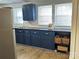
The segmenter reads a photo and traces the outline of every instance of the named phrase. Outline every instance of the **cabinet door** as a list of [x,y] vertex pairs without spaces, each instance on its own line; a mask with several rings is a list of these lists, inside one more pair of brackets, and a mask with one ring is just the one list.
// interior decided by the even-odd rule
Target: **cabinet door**
[[33,20],[31,21],[36,20],[36,5],[34,4],[29,4],[29,21],[31,20]]
[[23,11],[23,20],[28,20],[29,18],[29,9],[28,11],[29,7],[29,6],[24,5],[22,9]]
[[40,34],[41,43],[42,43],[41,47],[50,49],[54,49],[55,48],[54,39],[54,33],[50,31],[41,31]]
[[36,5],[34,4],[26,4],[28,5],[24,5],[23,8],[23,20],[26,21],[31,21],[36,20]]
[[55,32],[51,32],[50,36],[48,37],[50,37],[49,41],[49,45],[50,47],[49,48],[53,50],[55,49]]
[[31,45],[30,35],[30,31],[29,30],[25,30],[23,31],[24,37],[24,44]]
[[23,30],[19,29],[16,29],[15,31],[16,39],[16,43],[23,43]]
[[39,31],[31,31],[31,37],[32,45],[35,46],[40,47],[41,41],[40,43],[39,35]]

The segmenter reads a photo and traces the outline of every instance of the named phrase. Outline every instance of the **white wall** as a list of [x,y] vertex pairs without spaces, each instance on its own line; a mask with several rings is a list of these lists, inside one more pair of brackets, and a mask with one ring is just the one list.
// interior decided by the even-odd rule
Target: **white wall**
[[[21,3],[13,4],[4,5],[1,7],[20,7],[24,4],[33,3],[37,4],[38,6],[43,5],[47,5],[52,4],[53,7],[52,12],[53,10],[52,14],[53,14],[52,20],[54,21],[54,19],[55,7],[54,8],[55,4],[66,3],[68,3],[72,1],[73,0],[22,0],[26,2],[24,3],[25,2]],[[39,27],[38,22],[39,21],[32,22],[24,21],[23,26],[32,26]],[[20,26],[22,25],[21,23]],[[45,25],[44,27],[46,27]]]
[[71,0],[22,0],[24,1],[28,2],[27,1],[39,4],[40,5],[44,5],[51,4],[55,2],[56,3],[67,3],[73,1]]
[[[68,3],[72,2],[72,0],[28,0],[30,1],[37,4],[38,6],[43,5],[47,5],[52,4],[53,7],[52,12],[53,18],[52,16],[53,23],[54,21],[55,8],[55,4]],[[32,22],[30,22],[24,21],[24,26],[32,26],[39,27],[38,23],[36,22],[38,21]],[[46,27],[45,25],[44,27]],[[27,0],[25,0],[25,1],[26,1]]]

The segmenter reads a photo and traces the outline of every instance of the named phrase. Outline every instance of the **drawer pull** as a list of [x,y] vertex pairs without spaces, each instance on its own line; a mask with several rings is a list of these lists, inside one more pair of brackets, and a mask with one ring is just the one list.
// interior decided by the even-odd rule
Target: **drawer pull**
[[45,33],[47,35],[50,33]]
[[38,32],[33,32],[36,34]]
[[21,32],[23,31],[18,31]]

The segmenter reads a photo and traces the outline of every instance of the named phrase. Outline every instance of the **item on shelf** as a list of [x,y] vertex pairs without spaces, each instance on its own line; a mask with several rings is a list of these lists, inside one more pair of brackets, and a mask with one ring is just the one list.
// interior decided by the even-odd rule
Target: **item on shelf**
[[65,35],[62,39],[62,43],[66,45],[69,45],[69,41],[70,39],[66,36]]
[[61,44],[62,42],[61,38],[58,34],[56,37],[55,35],[55,43],[57,44]]
[[57,46],[57,50],[60,51],[64,52],[68,52],[68,47],[62,46]]

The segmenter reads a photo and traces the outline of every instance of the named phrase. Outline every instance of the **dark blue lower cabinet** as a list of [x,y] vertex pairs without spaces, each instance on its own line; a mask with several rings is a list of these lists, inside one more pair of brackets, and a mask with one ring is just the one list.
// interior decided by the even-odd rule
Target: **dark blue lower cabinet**
[[19,29],[17,29],[15,30],[16,36],[16,43],[23,43],[21,44],[25,43],[23,41],[23,30]]
[[32,42],[32,46],[34,46],[41,47],[40,43],[41,45],[40,39],[36,37],[32,37],[31,42]]
[[32,45],[31,44],[30,36],[28,36],[24,35],[24,44],[28,45]]
[[31,31],[31,42],[33,46],[41,47],[40,43],[41,44],[39,37],[39,31],[36,30],[34,31],[35,30]]
[[49,48],[49,44],[47,39],[41,39],[41,45],[42,43],[41,47],[44,48]]
[[48,49],[56,50],[55,49],[55,43],[51,41],[50,43],[49,41],[49,45]]
[[28,45],[32,45],[31,44],[30,32],[29,30],[23,30],[23,32],[24,44]]
[[55,49],[54,36],[54,32],[50,31],[40,31],[40,35],[41,43],[42,44],[41,47],[54,50]]
[[54,50],[55,48],[54,37],[55,33],[51,31],[37,30],[31,30],[19,29],[15,29],[16,35],[16,41],[17,43],[21,43],[26,45],[30,45],[38,47],[50,49]]
[[41,47],[44,48],[50,49],[54,50],[55,48],[55,43],[53,41],[49,41],[49,39],[42,39],[41,43]]

